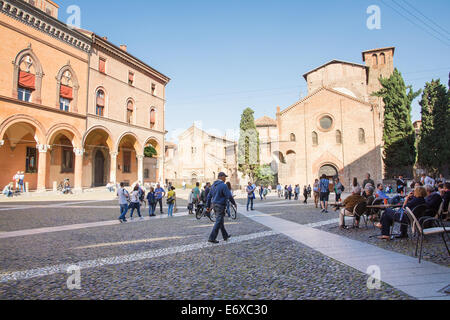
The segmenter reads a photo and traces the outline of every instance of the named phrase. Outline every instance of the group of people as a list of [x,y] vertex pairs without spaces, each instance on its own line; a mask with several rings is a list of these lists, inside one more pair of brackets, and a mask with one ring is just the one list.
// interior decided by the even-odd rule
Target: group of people
[[278,198],[283,198],[286,200],[292,200],[293,196],[295,201],[300,200],[301,192],[303,193],[304,201],[302,201],[306,204],[309,198],[311,198],[312,193],[312,189],[310,185],[306,186],[305,185],[302,192],[301,190],[301,188],[299,184],[295,185],[294,188],[290,185],[285,185],[284,189],[281,184],[278,184],[277,187]]
[[156,188],[150,186],[149,192],[146,194],[145,190],[138,184],[135,185],[131,194],[127,190],[123,182],[122,182],[119,189],[117,191],[117,195],[119,200],[120,210],[120,214],[119,221],[122,223],[127,222],[126,215],[130,209],[130,219],[133,220],[133,216],[135,209],[141,221],[143,219],[141,212],[141,206],[144,201],[147,200],[149,213],[148,213],[150,217],[156,216],[156,208],[159,203],[160,213],[163,214],[163,200],[167,194],[168,216],[173,217],[174,209],[176,205],[176,198],[175,187],[171,186],[166,195],[166,191],[158,183]]
[[21,171],[18,171],[12,178],[12,182],[8,183],[3,189],[2,194],[6,196],[7,197],[11,197],[15,194],[18,194],[26,192],[25,177],[25,172]]

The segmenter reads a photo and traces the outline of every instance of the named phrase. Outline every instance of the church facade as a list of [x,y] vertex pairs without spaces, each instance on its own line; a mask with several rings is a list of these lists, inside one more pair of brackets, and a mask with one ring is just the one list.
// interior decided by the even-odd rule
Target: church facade
[[379,77],[389,77],[393,72],[394,47],[367,50],[362,53],[364,65],[345,61],[333,60],[303,75],[308,87],[308,95],[285,109],[277,108],[276,119],[264,117],[255,121],[262,142],[260,148],[262,164],[270,164],[277,173],[279,182],[284,185],[289,184],[311,185],[323,174],[330,178],[339,177],[347,187],[355,177],[362,181],[368,172],[376,182],[383,180],[382,140],[384,107],[381,99],[371,95],[381,88]]

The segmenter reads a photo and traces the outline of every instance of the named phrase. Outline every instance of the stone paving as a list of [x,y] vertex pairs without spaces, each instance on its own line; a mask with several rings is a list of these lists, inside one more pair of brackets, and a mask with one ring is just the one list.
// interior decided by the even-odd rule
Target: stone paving
[[[238,221],[227,220],[226,228],[236,241],[215,246],[205,243],[213,225],[207,218],[198,221],[192,216],[186,216],[59,232],[0,239],[0,299],[235,299],[413,299],[406,294],[386,284],[379,290],[368,290],[367,285],[368,275],[330,258],[281,234],[252,237],[272,231],[270,229],[239,214]],[[0,211],[0,232],[118,219],[117,202],[109,200],[104,202],[77,204],[70,204],[64,207],[59,203],[57,208],[43,207]],[[284,202],[270,197],[262,206],[256,201],[256,207],[264,214],[276,214],[277,217],[302,224],[308,224],[337,218],[337,214],[321,215],[309,205],[303,206]],[[81,270],[81,290],[68,290],[66,283],[69,274],[58,273],[13,281],[1,281],[11,273],[67,264],[77,264],[92,261],[97,261],[106,258],[113,263]],[[125,256],[157,252],[162,250],[166,254],[126,261]],[[180,211],[185,211],[186,201],[179,198],[178,206]],[[49,206],[57,203],[50,202],[43,204]],[[238,200],[241,204],[246,200]]]

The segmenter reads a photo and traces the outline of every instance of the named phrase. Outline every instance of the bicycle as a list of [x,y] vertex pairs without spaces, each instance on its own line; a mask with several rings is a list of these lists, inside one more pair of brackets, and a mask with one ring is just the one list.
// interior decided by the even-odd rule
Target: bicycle
[[205,211],[205,209],[203,204],[197,204],[195,210],[196,219],[199,220],[206,216],[207,217],[209,218],[211,222],[215,222],[216,220],[216,218],[214,210],[211,211],[208,216],[206,209]]

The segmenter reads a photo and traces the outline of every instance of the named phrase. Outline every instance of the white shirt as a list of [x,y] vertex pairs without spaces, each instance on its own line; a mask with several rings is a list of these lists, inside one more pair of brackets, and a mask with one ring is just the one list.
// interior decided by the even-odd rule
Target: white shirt
[[426,176],[424,180],[424,185],[429,185],[434,186],[435,182],[435,180],[428,176]]
[[140,202],[139,197],[139,191],[133,191],[131,194],[131,202],[135,203],[139,203]]

